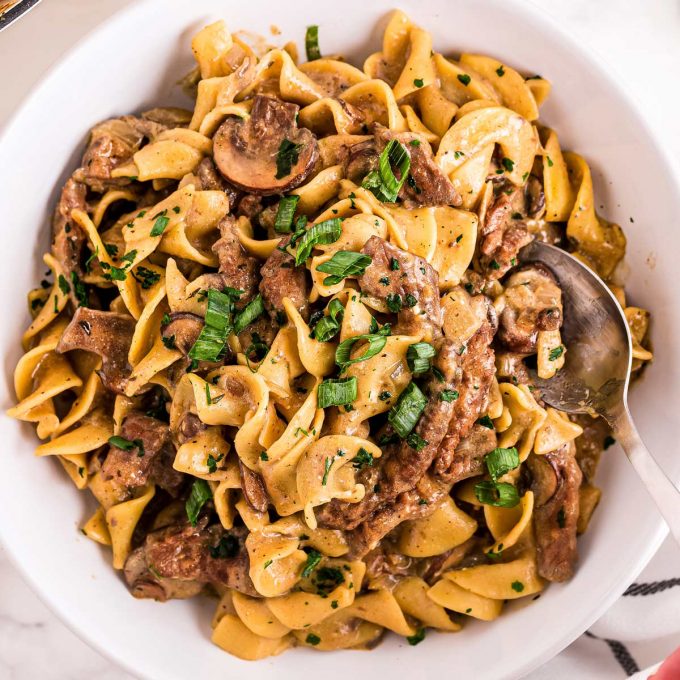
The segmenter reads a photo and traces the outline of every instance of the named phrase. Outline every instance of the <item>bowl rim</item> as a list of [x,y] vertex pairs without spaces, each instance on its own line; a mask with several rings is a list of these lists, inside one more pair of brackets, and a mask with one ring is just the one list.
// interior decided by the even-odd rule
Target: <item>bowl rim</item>
[[[670,184],[675,189],[675,198],[680,206],[680,172],[669,150],[661,143],[659,133],[653,128],[646,116],[640,98],[621,84],[626,81],[617,67],[605,58],[589,43],[582,43],[536,0],[502,0],[505,8],[514,13],[531,15],[541,29],[556,33],[565,45],[577,52],[592,65],[597,77],[606,81],[627,106],[629,113],[638,126],[638,130],[646,145],[658,160],[660,167],[666,171]],[[641,552],[627,578],[616,583],[603,592],[598,606],[585,610],[582,616],[573,618],[569,631],[540,653],[530,657],[514,668],[505,678],[520,678],[552,659],[581,635],[610,608],[646,566],[660,547],[669,532],[660,514],[655,519],[654,531],[648,536],[645,550]],[[115,665],[136,677],[155,679],[131,664],[126,657],[118,657],[107,648],[94,629],[79,622],[75,611],[64,608],[48,585],[37,580],[18,556],[5,531],[3,517],[0,513],[0,541],[10,563],[16,568],[22,579],[55,616],[62,623],[82,641]],[[144,12],[147,7],[158,4],[159,0],[138,0],[114,11],[82,36],[60,55],[34,83],[27,95],[23,97],[0,130],[0,151],[11,134],[17,122],[43,87],[66,62],[75,58],[102,34],[113,30],[131,15]],[[676,486],[680,481],[680,474],[669,475]],[[497,4],[499,0],[486,0],[490,5]]]

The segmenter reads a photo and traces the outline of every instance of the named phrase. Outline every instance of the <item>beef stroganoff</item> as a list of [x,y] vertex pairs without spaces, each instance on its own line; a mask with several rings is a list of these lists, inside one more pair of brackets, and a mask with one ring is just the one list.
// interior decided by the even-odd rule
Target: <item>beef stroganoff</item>
[[89,489],[98,506],[81,531],[111,549],[113,568],[121,570],[133,597],[161,600],[208,595],[218,598],[212,641],[241,659],[260,659],[299,645],[321,650],[372,648],[387,629],[418,645],[428,630],[459,631],[469,617],[491,622],[512,599],[536,597],[549,583],[570,580],[577,563],[577,535],[585,531],[601,495],[593,480],[600,455],[613,441],[603,421],[563,414],[545,405],[530,376],[551,379],[562,367],[569,349],[561,342],[562,293],[552,271],[538,264],[517,266],[518,251],[535,238],[568,249],[604,277],[623,306],[634,338],[634,370],[653,357],[645,346],[649,313],[627,304],[616,273],[626,251],[622,230],[596,213],[590,169],[582,156],[562,150],[556,131],[537,121],[551,84],[491,57],[471,53],[449,58],[433,51],[430,35],[397,10],[387,23],[382,48],[359,68],[320,51],[317,27],[307,28],[304,64],[292,43],[278,49],[217,22],[200,31],[191,43],[197,66],[182,82],[194,101],[193,109],[158,108],[101,122],[93,128],[81,163],[64,186],[53,217],[51,250],[43,258],[52,275],[28,295],[32,322],[23,337],[24,354],[15,371],[16,405],[9,414],[36,425],[39,455],[56,457],[78,489]]

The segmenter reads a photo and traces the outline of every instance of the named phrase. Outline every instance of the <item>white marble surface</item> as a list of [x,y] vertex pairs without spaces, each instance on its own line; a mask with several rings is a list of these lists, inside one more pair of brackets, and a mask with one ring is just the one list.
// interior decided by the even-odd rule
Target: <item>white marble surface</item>
[[[680,88],[676,85],[680,66],[680,1],[672,0],[536,0],[539,5],[610,63],[612,69],[627,85],[640,104],[648,120],[664,138],[680,173],[680,134],[677,115],[680,104]],[[93,677],[103,680],[128,680],[132,677],[83,643],[60,622],[27,587],[0,546],[0,678],[10,680],[84,680]],[[134,0],[45,0],[36,9],[0,34],[0,129],[46,69],[88,31],[115,11]],[[230,12],[225,3],[225,16]]]

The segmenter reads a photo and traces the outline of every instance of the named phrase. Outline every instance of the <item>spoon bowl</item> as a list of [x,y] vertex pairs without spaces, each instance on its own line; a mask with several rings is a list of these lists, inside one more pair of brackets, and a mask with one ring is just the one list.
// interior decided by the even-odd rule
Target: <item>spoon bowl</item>
[[632,363],[633,344],[625,314],[612,292],[599,276],[579,260],[562,249],[534,240],[520,251],[518,258],[520,264],[538,262],[549,268],[557,280],[563,293],[563,325],[561,329],[562,341],[567,349],[564,365],[552,379],[541,379],[532,371],[532,379],[544,402],[555,409],[572,414],[588,414],[604,418],[657,505],[676,540],[680,545],[680,492],[668,478],[643,443],[635,427],[627,402]]

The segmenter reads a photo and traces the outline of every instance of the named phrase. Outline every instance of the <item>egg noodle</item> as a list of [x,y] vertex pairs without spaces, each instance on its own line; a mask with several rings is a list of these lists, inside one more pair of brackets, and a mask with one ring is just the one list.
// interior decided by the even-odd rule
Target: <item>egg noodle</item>
[[359,68],[336,56],[320,56],[317,27],[307,29],[307,61],[301,64],[295,44],[276,48],[217,22],[201,30],[191,41],[197,67],[182,83],[194,99],[193,109],[162,108],[106,121],[93,128],[81,165],[67,181],[54,214],[52,250],[43,256],[52,278],[28,294],[31,317],[14,377],[17,402],[9,414],[37,426],[39,456],[55,457],[79,489],[90,491],[98,506],[81,531],[111,550],[114,569],[122,570],[133,596],[162,600],[210,594],[220,599],[213,621],[213,643],[243,659],[262,659],[298,645],[321,650],[374,647],[387,629],[417,645],[429,629],[458,632],[469,617],[493,621],[513,599],[534,598],[550,582],[570,579],[576,562],[576,535],[585,531],[601,492],[592,482],[600,454],[612,441],[604,422],[546,408],[530,377],[552,378],[569,354],[560,337],[563,297],[553,273],[540,265],[517,266],[517,253],[535,238],[567,248],[601,275],[624,307],[634,340],[634,369],[653,357],[644,345],[649,313],[626,304],[623,288],[614,284],[626,247],[622,230],[596,213],[590,168],[582,156],[562,150],[557,133],[537,120],[551,83],[492,57],[468,53],[448,58],[434,51],[430,35],[397,10],[388,21],[381,48]]

